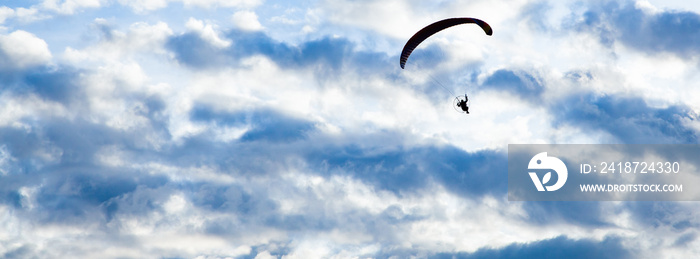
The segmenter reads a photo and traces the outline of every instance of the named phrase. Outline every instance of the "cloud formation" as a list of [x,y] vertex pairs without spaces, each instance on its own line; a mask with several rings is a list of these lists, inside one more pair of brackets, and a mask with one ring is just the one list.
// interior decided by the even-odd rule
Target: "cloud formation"
[[0,64],[3,68],[7,70],[15,68],[24,68],[45,65],[51,60],[52,56],[45,41],[28,32],[20,30],[18,30],[6,35],[0,35],[0,55],[3,61]]
[[[497,13],[506,2],[419,4],[397,1],[377,3],[322,2],[293,6],[255,1],[46,1],[33,5],[0,7],[0,137],[0,254],[5,258],[60,257],[97,258],[320,258],[390,257],[469,258],[586,257],[689,257],[699,252],[697,206],[690,203],[660,202],[509,202],[506,197],[507,143],[698,143],[697,107],[693,94],[696,48],[692,41],[697,12],[643,9],[633,3],[525,3]],[[431,18],[452,16],[465,7],[480,11],[496,30],[492,39],[471,39],[467,30],[442,33],[416,50],[406,71],[398,67],[398,53],[415,22],[404,23],[414,14],[431,13]],[[467,88],[474,113],[467,116],[453,111],[451,92]],[[640,79],[641,70],[664,61],[680,67],[680,76],[649,75]],[[72,18],[90,20],[93,25],[56,34]],[[375,22],[377,14],[397,16],[385,24]],[[525,14],[548,14],[548,19],[522,19]],[[668,87],[649,88],[643,81],[664,82]],[[658,56],[668,52],[680,60]],[[629,59],[640,66],[625,67]],[[666,97],[650,94],[663,90]]]
[[642,5],[629,2],[624,3],[612,2],[606,2],[602,4],[593,6],[583,14],[583,21],[579,26],[584,30],[588,30],[599,36],[600,40],[603,44],[609,45],[615,42],[619,42],[627,46],[648,54],[665,53],[672,53],[682,58],[696,58],[698,54],[698,43],[700,43],[700,35],[695,28],[700,25],[700,17],[697,13],[686,11],[663,11],[645,9]]

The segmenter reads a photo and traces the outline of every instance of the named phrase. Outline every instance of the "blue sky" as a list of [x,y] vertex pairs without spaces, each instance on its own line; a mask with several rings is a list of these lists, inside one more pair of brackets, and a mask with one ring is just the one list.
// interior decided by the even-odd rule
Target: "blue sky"
[[[526,143],[672,143],[697,144],[700,131],[700,5],[683,1],[448,1],[433,3],[417,1],[367,1],[159,0],[2,1],[0,13],[0,258],[522,258],[547,257],[584,258],[690,258],[699,253],[700,206],[693,202],[508,202],[507,197],[507,145]],[[437,34],[414,51],[404,70],[399,67],[399,55],[405,41],[420,28],[439,19],[459,16],[478,17],[490,23],[495,33],[489,38],[475,26],[458,26]],[[451,108],[453,95],[469,93],[472,115],[459,114]]]

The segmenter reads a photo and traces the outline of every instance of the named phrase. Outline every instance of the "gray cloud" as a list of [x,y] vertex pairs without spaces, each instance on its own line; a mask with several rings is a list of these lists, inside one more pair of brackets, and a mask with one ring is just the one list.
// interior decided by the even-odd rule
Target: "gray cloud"
[[644,100],[639,98],[610,95],[600,96],[585,93],[581,95],[571,96],[555,103],[551,109],[554,113],[556,120],[553,124],[565,123],[578,126],[584,129],[597,131],[602,130],[612,135],[621,143],[645,143],[649,144],[674,143],[684,144],[697,143],[697,132],[685,124],[686,121],[693,121],[697,120],[688,107],[680,105],[663,108],[656,108],[648,106]]
[[359,73],[376,74],[381,71],[388,73],[394,66],[387,55],[381,52],[359,51],[354,50],[355,45],[344,38],[325,37],[315,40],[306,41],[299,45],[295,46],[282,42],[273,39],[263,32],[256,32],[233,30],[226,33],[226,38],[232,41],[231,47],[221,48],[212,45],[193,32],[171,37],[166,45],[175,55],[178,61],[193,68],[200,69],[237,65],[240,59],[254,55],[263,55],[271,59],[281,66],[292,69],[303,67],[315,69],[319,73],[327,76],[350,71],[355,71]]
[[44,66],[38,66],[22,69],[0,70],[0,79],[3,79],[0,83],[0,90],[6,93],[12,93],[21,95],[34,94],[46,100],[57,102],[67,105],[72,102],[77,101],[76,98],[83,98],[82,92],[82,88],[78,83],[80,71],[71,67],[61,66],[55,68]]
[[579,30],[591,32],[599,36],[601,43],[609,46],[614,42],[619,42],[628,46],[647,53],[672,53],[682,58],[696,57],[700,52],[700,33],[697,29],[700,25],[700,15],[693,12],[668,10],[655,13],[648,13],[636,7],[633,2],[620,3],[615,1],[608,1],[593,5],[583,15],[583,21],[575,25]]
[[541,101],[541,96],[545,89],[541,82],[541,80],[534,75],[525,71],[517,70],[499,69],[484,80],[483,85],[487,87],[513,93],[518,96],[527,101],[533,102],[537,102]]
[[521,244],[514,244],[498,249],[481,249],[473,253],[443,254],[439,254],[430,258],[462,258],[466,259],[477,258],[499,258],[503,259],[510,258],[634,258],[635,254],[622,246],[622,239],[617,237],[608,237],[599,242],[592,240],[575,240],[567,238],[563,235],[555,238],[531,243]]

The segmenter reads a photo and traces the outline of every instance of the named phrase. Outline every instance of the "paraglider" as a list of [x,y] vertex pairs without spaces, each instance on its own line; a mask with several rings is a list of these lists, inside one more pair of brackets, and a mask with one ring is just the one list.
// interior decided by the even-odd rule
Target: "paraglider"
[[[418,45],[431,36],[443,30],[456,25],[473,23],[479,26],[487,35],[491,36],[493,32],[492,28],[485,22],[479,19],[464,17],[462,18],[450,18],[435,22],[421,29],[410,38],[405,45],[401,53],[400,60],[400,65],[402,69],[404,69],[407,61],[412,52]],[[462,100],[460,95],[455,98],[456,107],[461,108],[461,111],[469,114],[468,108],[468,98],[466,94]]]
[[459,96],[455,98],[456,106],[457,107],[461,108],[461,112],[466,112],[464,113],[469,114],[468,99],[468,97],[465,93],[464,98],[465,99],[461,99],[461,96]]

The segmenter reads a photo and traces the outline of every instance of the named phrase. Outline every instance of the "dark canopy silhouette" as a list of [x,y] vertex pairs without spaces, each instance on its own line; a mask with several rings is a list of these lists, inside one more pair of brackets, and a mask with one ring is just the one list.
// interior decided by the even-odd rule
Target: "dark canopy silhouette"
[[400,65],[402,69],[403,69],[408,58],[414,49],[422,42],[429,37],[445,29],[456,25],[468,23],[474,23],[478,25],[483,29],[486,34],[490,36],[493,32],[490,26],[485,22],[481,20],[474,18],[450,18],[439,21],[429,25],[419,31],[411,37],[405,45],[402,51],[400,58]]

